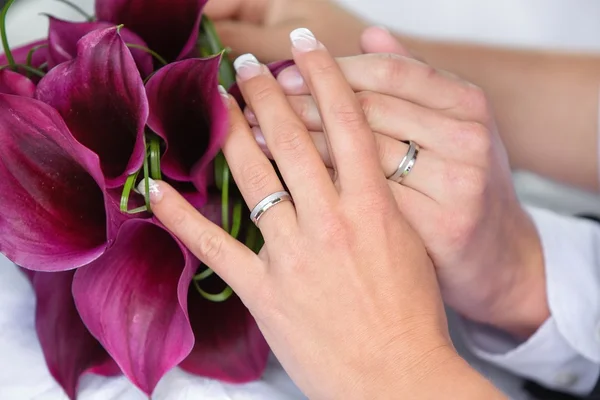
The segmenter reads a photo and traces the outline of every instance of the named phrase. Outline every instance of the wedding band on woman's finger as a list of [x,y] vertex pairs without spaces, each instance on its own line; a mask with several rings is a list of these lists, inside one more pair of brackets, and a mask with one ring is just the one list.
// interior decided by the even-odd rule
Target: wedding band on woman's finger
[[400,184],[404,179],[413,169],[417,159],[419,152],[419,147],[414,141],[408,141],[409,147],[406,154],[399,164],[397,170],[390,176],[387,179],[395,182]]
[[286,191],[281,191],[272,194],[266,197],[257,204],[253,209],[250,215],[250,218],[254,224],[258,226],[259,221],[262,216],[270,209],[276,205],[282,202],[287,201],[293,202],[291,195]]

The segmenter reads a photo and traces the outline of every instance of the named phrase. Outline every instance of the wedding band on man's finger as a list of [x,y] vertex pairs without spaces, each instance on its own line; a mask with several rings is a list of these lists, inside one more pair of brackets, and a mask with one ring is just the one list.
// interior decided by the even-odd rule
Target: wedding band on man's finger
[[420,148],[414,141],[409,141],[408,144],[409,146],[407,152],[398,165],[398,167],[394,173],[387,178],[387,179],[395,182],[401,184],[406,177],[411,172],[414,167],[418,157]]

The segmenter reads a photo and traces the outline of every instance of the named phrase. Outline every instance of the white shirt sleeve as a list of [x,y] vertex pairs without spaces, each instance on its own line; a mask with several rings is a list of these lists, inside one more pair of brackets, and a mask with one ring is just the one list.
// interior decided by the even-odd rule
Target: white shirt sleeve
[[559,215],[545,210],[529,207],[528,210],[540,234],[544,253],[547,282],[547,292],[551,316],[530,339],[520,343],[513,338],[497,330],[467,321],[462,325],[465,341],[470,350],[480,358],[551,389],[582,395],[588,395],[597,383],[600,373],[600,224],[578,218]]

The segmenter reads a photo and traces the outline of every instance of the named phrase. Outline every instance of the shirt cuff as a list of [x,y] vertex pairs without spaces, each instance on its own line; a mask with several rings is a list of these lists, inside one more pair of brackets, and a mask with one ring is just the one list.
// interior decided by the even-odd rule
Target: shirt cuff
[[527,210],[536,226],[541,239],[544,254],[548,297],[551,318],[544,323],[534,335],[524,342],[519,342],[499,330],[464,320],[463,329],[466,344],[475,355],[484,360],[552,389],[586,396],[594,388],[600,374],[600,225],[590,221],[558,214],[529,206]]
[[474,355],[481,359],[511,372],[517,375],[534,381],[550,389],[581,395],[588,395],[594,387],[600,373],[600,366],[575,352],[568,342],[564,339],[557,327],[555,319],[549,318],[529,340],[521,343],[506,333],[487,326],[471,322],[463,319],[461,326],[465,344]]

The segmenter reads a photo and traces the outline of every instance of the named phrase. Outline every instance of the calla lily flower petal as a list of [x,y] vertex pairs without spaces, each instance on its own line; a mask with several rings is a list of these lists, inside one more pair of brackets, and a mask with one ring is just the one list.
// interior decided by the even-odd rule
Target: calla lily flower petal
[[198,37],[198,31],[202,11],[208,0],[96,0],[96,15],[99,20],[111,22],[115,24],[122,24],[137,34],[148,44],[151,49],[159,54],[168,61],[174,61],[190,53],[195,44]]
[[[50,17],[49,22],[48,50],[49,54],[49,68],[52,68],[61,63],[71,60],[77,56],[77,44],[79,40],[87,34],[95,30],[114,27],[114,24],[107,22],[72,22]],[[138,49],[130,49],[137,66],[142,76],[148,76],[153,70],[153,58],[148,52]],[[120,33],[123,40],[126,44],[131,44],[143,47],[147,47],[146,43],[138,36],[126,28],[121,28]]]
[[[12,49],[12,54],[16,64],[27,64],[27,59],[31,50],[33,50],[30,66],[34,68],[41,68],[48,60],[48,53],[47,40],[43,39],[14,49]],[[0,54],[0,66],[8,65],[8,61],[5,54]],[[35,82],[39,82],[40,77],[32,74],[31,79]],[[29,72],[18,67],[18,72],[25,75]]]
[[79,379],[81,375],[95,368],[112,363],[110,357],[100,344],[89,332],[81,320],[74,303],[71,289],[74,271],[51,273],[37,272],[33,278],[33,286],[37,297],[36,314],[36,329],[50,373],[63,388],[71,400],[75,399]]
[[5,69],[0,70],[0,93],[18,95],[33,98],[36,88],[34,83],[24,75]]
[[77,270],[73,285],[73,295],[79,312],[85,324],[92,333],[104,346],[130,380],[146,393],[150,395],[163,375],[188,356],[194,344],[194,338],[188,317],[187,306],[188,289],[193,275],[199,263],[164,229],[151,220],[134,219],[124,223],[112,247],[100,258],[89,265]]
[[148,112],[148,107],[142,80],[134,60],[116,28],[92,31],[77,43],[77,56],[74,60],[61,64],[50,71],[38,84],[36,97],[57,109],[64,119],[74,137],[100,157],[101,165],[109,187],[120,187],[130,175],[141,168],[144,155],[144,130]]
[[[232,383],[246,383],[259,379],[265,371],[269,354],[269,348],[253,317],[239,298],[235,295],[224,302],[217,303],[206,300],[196,291],[191,288],[189,299],[189,312],[193,329],[195,334],[195,345],[192,352],[179,366],[183,369],[194,374]],[[221,288],[216,287],[214,291],[218,292]],[[210,287],[203,288],[210,292]]]
[[104,194],[104,181],[100,168],[98,157],[75,140],[58,113],[48,105],[27,97],[0,94],[0,192],[3,196],[0,211],[0,251],[19,266],[30,269],[46,271],[58,271],[76,268],[86,264],[100,256],[104,252],[107,241],[107,212]]
[[210,164],[218,153],[227,133],[228,125],[227,110],[218,89],[218,75],[220,56],[206,59],[191,59],[173,63],[161,69],[148,81],[146,88],[150,109],[148,126],[166,141],[167,147],[161,162],[161,167],[165,175],[175,181],[193,182],[200,194],[206,194],[207,183],[211,173]]

